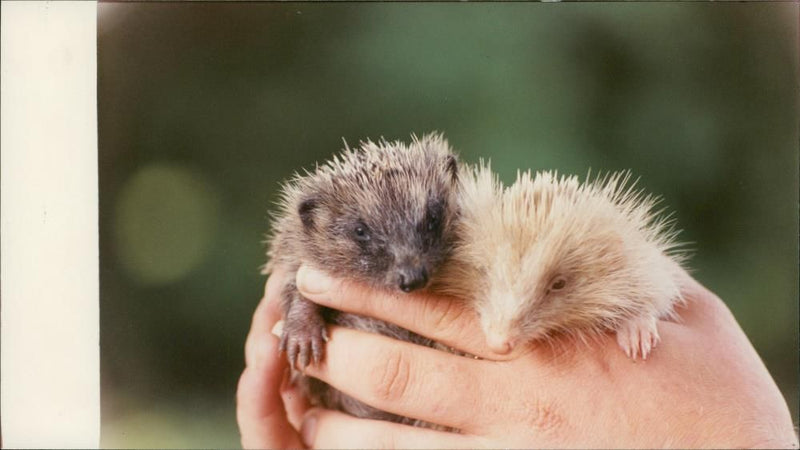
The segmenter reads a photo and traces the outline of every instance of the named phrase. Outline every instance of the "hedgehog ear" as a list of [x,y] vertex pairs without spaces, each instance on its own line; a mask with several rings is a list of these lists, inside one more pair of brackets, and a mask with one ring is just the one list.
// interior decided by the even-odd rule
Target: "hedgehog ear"
[[300,204],[298,208],[298,212],[301,220],[305,228],[308,229],[312,228],[314,225],[314,210],[318,208],[318,203],[317,199],[312,197],[304,200]]
[[450,175],[453,183],[457,182],[458,178],[458,163],[457,159],[455,155],[447,155],[445,164],[446,170]]

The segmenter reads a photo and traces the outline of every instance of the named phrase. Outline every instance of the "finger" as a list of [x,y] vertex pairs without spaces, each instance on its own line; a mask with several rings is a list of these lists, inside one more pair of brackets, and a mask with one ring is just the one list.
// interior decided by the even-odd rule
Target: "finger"
[[282,316],[280,309],[280,302],[279,295],[285,280],[285,273],[276,271],[270,277],[265,285],[265,293],[254,312],[251,324],[251,328],[248,334],[245,345],[245,362],[247,366],[254,365],[256,349],[252,348],[255,344],[263,335],[270,334],[272,329]]
[[251,325],[251,329],[257,329],[262,331],[266,328],[266,322],[275,323],[274,317],[280,317],[282,313],[280,309],[280,294],[286,281],[286,272],[281,270],[276,270],[268,279],[265,284],[264,295],[256,310]]
[[[469,431],[479,430],[482,425],[475,420],[475,410],[486,400],[491,398],[488,380],[495,378],[488,371],[493,362],[474,360],[374,334],[342,327],[332,327],[326,357],[321,364],[307,366],[305,373],[326,382],[337,389],[375,408],[399,415]],[[463,408],[468,404],[475,408]]]
[[277,356],[277,338],[265,333],[261,338],[253,340],[251,362],[242,373],[237,388],[237,420],[241,436],[241,443],[244,448],[287,447],[297,448],[301,446],[300,438],[296,431],[290,426],[279,391],[286,364],[284,359]]
[[[685,272],[682,282],[682,293],[686,301],[686,305],[677,309],[682,320],[679,326],[685,325],[683,332],[687,332],[699,336],[705,344],[705,348],[714,349],[724,346],[737,347],[741,359],[749,358],[751,362],[750,367],[765,369],[761,360],[750,341],[726,304],[715,294]],[[697,350],[701,349],[696,344],[693,348]]]
[[284,376],[284,380],[281,386],[281,395],[286,411],[288,420],[295,429],[299,431],[303,417],[310,407],[309,401],[298,386],[291,382],[291,376],[287,370]]
[[722,300],[692,277],[687,272],[682,271],[680,277],[681,293],[685,302],[676,306],[676,311],[680,318],[680,322],[693,327],[705,324],[706,326],[710,325],[716,327],[723,321],[729,321],[733,318],[730,311]]
[[305,297],[319,304],[339,310],[372,317],[392,323],[446,345],[483,358],[495,360],[505,360],[515,358],[516,354],[497,354],[487,346],[475,311],[464,302],[451,298],[425,293],[408,293],[379,291],[351,281],[334,279],[308,266],[302,266],[297,274],[297,287]]
[[377,420],[359,419],[341,412],[321,409],[314,409],[307,414],[302,429],[303,440],[307,446],[315,448],[474,448],[480,445],[476,438],[470,436]]

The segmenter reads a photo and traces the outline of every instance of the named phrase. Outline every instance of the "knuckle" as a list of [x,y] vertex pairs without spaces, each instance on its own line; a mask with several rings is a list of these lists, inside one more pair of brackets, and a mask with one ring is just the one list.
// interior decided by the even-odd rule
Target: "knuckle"
[[393,349],[382,359],[383,361],[377,368],[375,380],[372,389],[375,396],[380,400],[387,402],[395,401],[406,396],[410,385],[411,371],[410,362],[405,352],[399,349]]
[[564,422],[563,418],[555,405],[549,402],[539,399],[526,402],[525,413],[529,426],[541,433],[552,436],[558,433]]
[[344,418],[338,412],[333,414],[327,413],[320,414],[316,434],[312,448],[353,448],[374,449],[378,450],[399,448],[393,433],[389,432],[381,425],[374,425],[368,426],[358,423],[359,419],[349,418]]
[[[379,425],[365,430],[361,429],[359,433],[350,433],[347,446],[351,448],[367,448],[379,450],[386,449],[394,449],[398,448],[394,435],[383,427]],[[352,442],[352,436],[357,436],[357,442]]]
[[355,306],[359,304],[361,299],[364,295],[361,289],[348,281],[336,281],[333,282],[326,296],[326,306],[338,310],[349,311],[353,310]]
[[251,332],[248,336],[245,342],[244,350],[245,362],[246,365],[253,365],[255,361],[255,351],[254,347],[255,345],[254,338]]
[[264,298],[269,302],[279,297],[284,284],[285,284],[286,274],[285,270],[277,270],[272,273],[268,278],[265,284],[264,293]]
[[267,336],[252,336],[245,342],[245,357],[247,365],[258,365],[259,362],[266,361],[273,349],[273,345],[272,344]]
[[395,442],[393,433],[382,433],[376,436],[375,444],[374,448],[379,449],[395,449],[399,447]]
[[345,307],[348,302],[352,300],[352,294],[345,289],[340,287],[336,287],[328,291],[324,301],[325,306],[331,308],[331,309],[347,311]]

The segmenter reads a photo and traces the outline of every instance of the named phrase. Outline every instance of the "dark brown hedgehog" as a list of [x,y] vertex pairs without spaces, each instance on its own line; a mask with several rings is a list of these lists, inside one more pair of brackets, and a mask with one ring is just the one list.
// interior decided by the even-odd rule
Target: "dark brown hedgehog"
[[345,150],[311,172],[296,176],[285,184],[269,240],[267,274],[279,265],[289,272],[282,294],[284,321],[280,347],[295,370],[294,379],[309,392],[312,402],[360,416],[409,423],[416,421],[376,410],[296,371],[313,362],[318,363],[323,357],[327,323],[370,331],[422,345],[433,346],[434,342],[394,325],[373,319],[320,307],[300,295],[294,281],[296,272],[302,264],[313,266],[334,276],[354,279],[375,288],[408,292],[428,287],[454,246],[453,228],[459,165],[447,142],[441,135],[431,134],[406,144],[399,142],[362,142],[359,148]]

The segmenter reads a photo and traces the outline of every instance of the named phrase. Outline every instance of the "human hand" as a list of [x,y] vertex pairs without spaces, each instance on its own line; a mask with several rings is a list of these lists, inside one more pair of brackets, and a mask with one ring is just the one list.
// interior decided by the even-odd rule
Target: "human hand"
[[[354,418],[343,413],[316,408],[304,412],[303,437],[308,446],[328,448],[447,447],[799,447],[788,409],[769,373],[724,303],[686,274],[684,294],[688,306],[679,308],[681,323],[659,321],[660,345],[646,361],[634,362],[623,355],[610,335],[590,345],[559,346],[562,352],[541,344],[504,356],[494,355],[486,346],[474,311],[451,299],[419,294],[395,294],[370,290],[349,281],[331,279],[306,267],[297,274],[297,285],[304,296],[324,306],[386,320],[483,359],[471,359],[351,329],[332,326],[323,364],[309,366],[305,372],[366,403],[389,412],[461,429],[461,435],[379,421]],[[293,414],[298,421],[299,407]]]
[[277,269],[269,278],[265,286],[265,293],[255,311],[245,346],[245,360],[246,366],[239,380],[237,391],[237,419],[243,448],[299,448],[303,447],[298,431],[303,414],[309,406],[304,399],[288,382],[287,365],[286,358],[278,354],[279,338],[273,335],[271,331],[274,326],[281,318],[279,292],[284,283],[287,274]]

